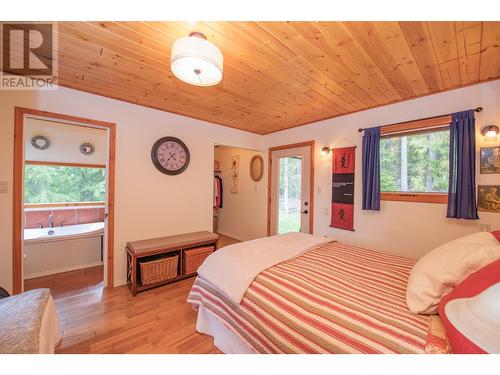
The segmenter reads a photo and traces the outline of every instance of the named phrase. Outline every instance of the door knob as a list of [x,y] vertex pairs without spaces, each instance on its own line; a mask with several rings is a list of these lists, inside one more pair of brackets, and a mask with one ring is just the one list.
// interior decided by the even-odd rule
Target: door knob
[[301,213],[306,214],[308,214],[309,211],[306,209],[303,211],[301,211]]

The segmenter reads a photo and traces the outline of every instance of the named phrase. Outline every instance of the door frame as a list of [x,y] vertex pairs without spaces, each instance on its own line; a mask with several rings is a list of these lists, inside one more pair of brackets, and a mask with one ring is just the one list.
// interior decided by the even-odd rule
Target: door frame
[[273,203],[272,200],[272,193],[271,189],[272,185],[272,153],[275,151],[310,146],[310,196],[309,201],[310,205],[309,212],[309,233],[313,235],[314,213],[314,175],[315,165],[314,161],[315,147],[315,140],[301,142],[271,147],[268,150],[268,195],[267,218],[267,236],[271,236],[271,208]]
[[22,195],[23,189],[24,139],[24,121],[25,115],[32,115],[50,120],[56,119],[65,121],[74,122],[72,123],[57,122],[59,124],[74,126],[84,126],[106,128],[109,132],[108,167],[108,186],[107,207],[108,211],[107,240],[107,288],[114,288],[114,210],[115,188],[115,161],[116,139],[116,124],[102,121],[68,115],[34,109],[19,107],[15,107],[14,142],[13,187],[13,222],[12,227],[13,241],[12,260],[13,294],[20,294],[23,290],[23,264],[22,247],[23,235],[22,231],[23,223],[22,216],[24,199]]

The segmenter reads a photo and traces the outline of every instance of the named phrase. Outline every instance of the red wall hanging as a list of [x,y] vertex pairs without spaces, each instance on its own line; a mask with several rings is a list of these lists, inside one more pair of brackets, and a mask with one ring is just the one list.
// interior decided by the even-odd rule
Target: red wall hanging
[[332,168],[332,206],[331,227],[347,230],[354,231],[354,184],[355,162],[355,154],[356,146],[333,149]]

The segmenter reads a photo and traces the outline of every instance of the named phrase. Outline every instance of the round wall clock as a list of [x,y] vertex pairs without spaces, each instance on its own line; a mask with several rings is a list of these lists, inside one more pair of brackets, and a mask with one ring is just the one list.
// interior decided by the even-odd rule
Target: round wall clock
[[190,155],[189,150],[185,144],[180,139],[173,137],[164,137],[155,142],[152,148],[151,153],[152,162],[159,171],[168,175],[178,175],[187,169],[190,161]]

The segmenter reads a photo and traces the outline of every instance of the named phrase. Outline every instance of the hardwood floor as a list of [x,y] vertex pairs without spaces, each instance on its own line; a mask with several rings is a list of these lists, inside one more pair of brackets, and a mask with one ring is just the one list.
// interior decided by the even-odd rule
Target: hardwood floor
[[[55,298],[62,330],[62,340],[56,349],[56,353],[210,353],[221,353],[214,345],[211,337],[197,333],[195,329],[196,313],[186,300],[194,278],[190,278],[185,280],[140,293],[136,297],[132,297],[127,287],[123,286],[112,289],[95,288],[83,294]],[[219,248],[239,241],[221,234]]]
[[132,297],[127,287],[123,286],[112,289],[102,289],[76,296],[55,300],[62,329],[62,341],[56,349],[56,353],[217,353],[218,351],[213,345],[211,337],[199,334],[195,330],[196,311],[185,301],[195,278],[192,278],[140,293],[136,297]]
[[73,296],[103,288],[103,265],[51,275],[25,280],[24,283],[24,291],[40,288],[50,288],[54,298],[57,299]]

